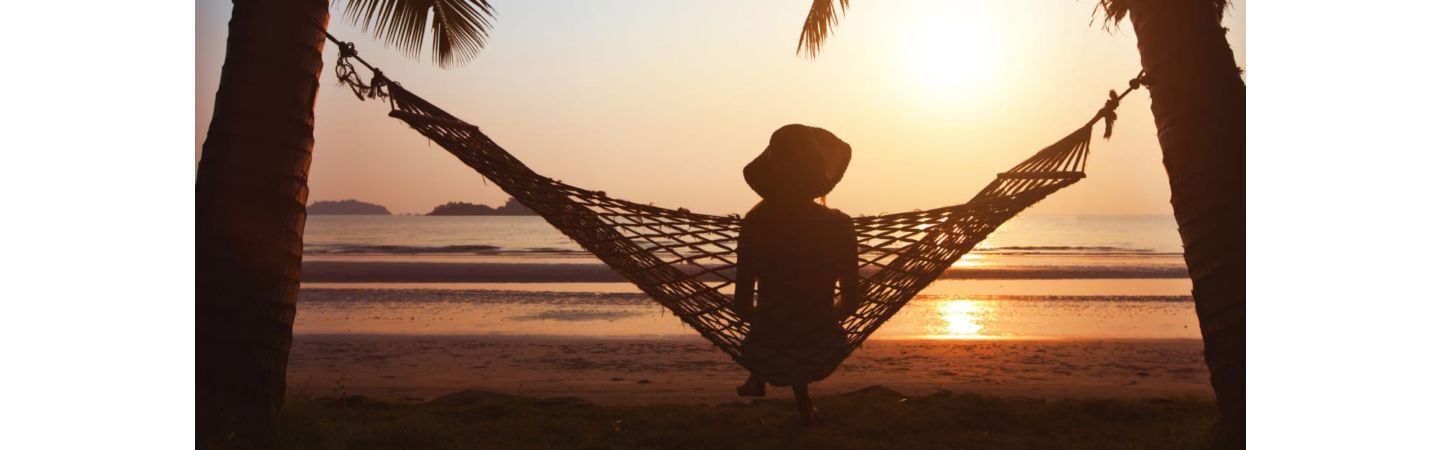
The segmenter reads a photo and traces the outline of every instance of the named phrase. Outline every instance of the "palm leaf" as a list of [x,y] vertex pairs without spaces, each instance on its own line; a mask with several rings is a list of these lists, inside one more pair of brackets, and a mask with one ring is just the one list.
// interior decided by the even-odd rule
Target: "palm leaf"
[[464,64],[476,56],[486,43],[494,12],[487,0],[347,0],[344,12],[346,19],[412,58],[418,58],[424,43],[426,28],[430,29],[433,60],[443,68]]
[[833,33],[832,29],[838,25],[840,15],[843,15],[848,6],[849,0],[814,0],[803,27],[796,50],[798,55],[804,47],[808,58],[816,58],[825,39]]
[[[1102,26],[1109,31],[1127,16],[1129,8],[1129,0],[1099,0],[1096,6],[1092,12],[1092,18],[1091,23],[1093,24],[1094,18],[1103,12],[1104,16]],[[1217,20],[1223,17],[1225,10],[1230,6],[1230,0],[1213,0]]]
[[[811,8],[806,18],[796,50],[798,55],[803,47],[808,57],[815,58],[818,54],[823,43],[833,32],[833,28],[838,25],[840,16],[848,9],[849,0],[813,0]],[[1103,26],[1107,29],[1119,23],[1128,14],[1129,0],[1098,0],[1092,16],[1092,24],[1094,16],[1104,14]],[[1213,0],[1217,19],[1223,17],[1225,10],[1230,6],[1231,0]],[[837,2],[839,7],[837,15]]]

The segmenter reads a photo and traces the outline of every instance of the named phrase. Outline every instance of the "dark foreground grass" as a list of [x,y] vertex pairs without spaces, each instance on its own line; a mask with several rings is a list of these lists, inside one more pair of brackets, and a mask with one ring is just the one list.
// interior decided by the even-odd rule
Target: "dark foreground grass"
[[1040,400],[943,393],[909,398],[880,386],[860,391],[816,399],[823,423],[810,428],[798,426],[790,400],[772,400],[714,406],[698,405],[599,406],[571,398],[538,400],[481,391],[460,392],[423,404],[393,404],[357,397],[335,399],[291,398],[283,410],[280,427],[286,448],[362,449],[461,448],[672,448],[699,449],[736,448],[909,448],[1207,448],[1217,419],[1213,400],[1192,398],[1140,400]]

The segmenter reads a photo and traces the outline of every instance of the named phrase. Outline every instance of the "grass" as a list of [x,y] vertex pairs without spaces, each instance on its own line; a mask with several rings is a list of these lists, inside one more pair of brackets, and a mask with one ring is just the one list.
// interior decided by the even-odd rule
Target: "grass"
[[816,400],[823,423],[810,428],[798,426],[790,400],[739,402],[715,406],[694,405],[596,406],[574,398],[534,399],[480,391],[463,391],[423,404],[386,403],[362,397],[289,399],[280,418],[281,439],[287,448],[345,449],[496,448],[665,448],[702,449],[745,448],[910,449],[933,448],[1209,448],[1211,430],[1217,421],[1213,400],[1194,398],[1135,400],[1098,399],[1042,400],[942,393],[910,398],[880,386]]

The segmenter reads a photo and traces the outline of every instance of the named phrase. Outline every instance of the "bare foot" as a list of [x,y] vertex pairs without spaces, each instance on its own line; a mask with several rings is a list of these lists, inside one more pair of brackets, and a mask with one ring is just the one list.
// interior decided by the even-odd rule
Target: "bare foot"
[[765,397],[766,395],[765,383],[761,382],[755,383],[747,382],[736,387],[737,394],[742,397]]
[[804,426],[812,426],[820,423],[820,421],[817,408],[811,407],[808,412],[804,412],[800,413],[800,423]]

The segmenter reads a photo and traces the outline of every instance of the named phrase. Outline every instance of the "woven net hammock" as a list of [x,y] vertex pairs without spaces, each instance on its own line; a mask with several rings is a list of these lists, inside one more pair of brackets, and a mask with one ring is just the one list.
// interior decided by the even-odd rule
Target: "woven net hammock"
[[[723,216],[695,213],[685,209],[670,209],[609,197],[605,192],[578,188],[535,173],[480,130],[405,89],[357,57],[352,45],[335,40],[341,49],[336,75],[361,98],[390,98],[390,116],[400,119],[474,169],[608,265],[752,372],[764,373],[768,366],[741,361],[740,348],[750,328],[732,307],[741,219],[738,215]],[[774,358],[790,359],[780,365],[806,365],[826,374],[918,293],[1005,222],[1047,196],[1084,178],[1092,127],[1103,119],[1107,139],[1119,100],[1139,86],[1139,76],[1122,95],[1112,91],[1105,107],[1083,126],[1001,174],[966,203],[934,209],[855,218],[862,303],[854,313],[840,320],[846,336],[843,351],[808,352],[804,345],[772,351]],[[369,84],[358,77],[350,60],[359,61],[375,73]]]

